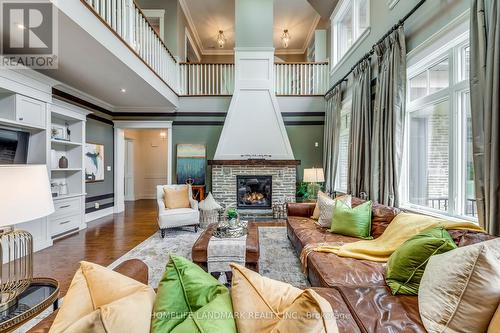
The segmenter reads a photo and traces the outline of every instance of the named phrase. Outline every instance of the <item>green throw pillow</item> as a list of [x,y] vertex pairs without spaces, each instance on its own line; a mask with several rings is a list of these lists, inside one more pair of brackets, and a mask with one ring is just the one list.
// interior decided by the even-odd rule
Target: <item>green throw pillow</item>
[[442,227],[427,229],[411,238],[398,247],[394,253],[389,258],[386,269],[386,282],[392,291],[393,295],[399,294],[412,295],[417,295],[421,279],[428,261],[430,257],[437,254],[441,254],[454,249],[457,247],[449,233]]
[[151,333],[192,333],[207,333],[236,332],[236,327],[234,319],[231,298],[228,289],[217,280],[197,265],[182,257],[171,255],[163,277],[160,282],[154,307],[151,328]]
[[368,201],[362,204],[352,208],[342,201],[337,199],[334,208],[331,227],[330,231],[337,234],[366,239],[372,239],[371,234],[372,201]]

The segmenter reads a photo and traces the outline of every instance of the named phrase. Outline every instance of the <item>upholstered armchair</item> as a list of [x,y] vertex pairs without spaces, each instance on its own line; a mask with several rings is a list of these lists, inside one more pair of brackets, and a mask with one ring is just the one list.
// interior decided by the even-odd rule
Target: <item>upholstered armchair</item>
[[[200,216],[198,208],[198,202],[192,198],[192,189],[190,185],[158,185],[157,188],[158,218],[158,222],[162,238],[165,238],[166,229],[187,226],[193,226],[196,233],[199,225]],[[191,208],[186,208],[168,209],[165,207],[164,192],[164,187],[169,187],[174,189],[178,189],[185,186],[188,186],[189,201]]]

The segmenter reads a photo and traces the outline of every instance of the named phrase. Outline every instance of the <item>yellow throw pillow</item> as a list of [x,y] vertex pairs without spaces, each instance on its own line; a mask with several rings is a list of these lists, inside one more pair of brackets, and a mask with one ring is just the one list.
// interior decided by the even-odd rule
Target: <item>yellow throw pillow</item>
[[183,186],[175,187],[170,187],[164,186],[164,198],[165,206],[167,209],[190,208],[189,193],[187,184]]
[[331,305],[314,291],[310,289],[302,290],[283,282],[277,281],[261,276],[257,273],[239,265],[231,264],[233,274],[231,295],[238,333],[246,333],[267,332],[276,333],[280,332],[295,333],[307,332],[312,333],[338,333],[338,329]]
[[114,271],[98,265],[82,261],[79,269],[76,273],[65,297],[62,306],[59,310],[49,333],[107,333],[122,332],[149,333],[152,311],[155,298],[155,291],[149,286],[145,285]]
[[496,333],[500,332],[500,303],[499,305],[494,316],[493,317],[489,325],[487,333]]

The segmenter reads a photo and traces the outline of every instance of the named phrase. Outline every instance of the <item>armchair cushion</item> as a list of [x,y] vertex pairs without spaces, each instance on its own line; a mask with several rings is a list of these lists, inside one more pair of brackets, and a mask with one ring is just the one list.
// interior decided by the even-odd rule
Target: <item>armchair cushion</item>
[[172,187],[166,186],[163,188],[164,192],[164,197],[165,207],[168,209],[186,208],[190,208],[191,204],[189,196],[189,189],[187,185],[183,186],[177,187]]

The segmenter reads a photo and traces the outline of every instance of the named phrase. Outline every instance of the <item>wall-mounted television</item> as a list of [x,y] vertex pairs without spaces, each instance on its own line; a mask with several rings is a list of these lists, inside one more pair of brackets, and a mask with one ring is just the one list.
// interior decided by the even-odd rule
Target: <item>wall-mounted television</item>
[[30,134],[29,132],[7,129],[0,128],[0,164],[26,164],[28,156],[28,150]]

